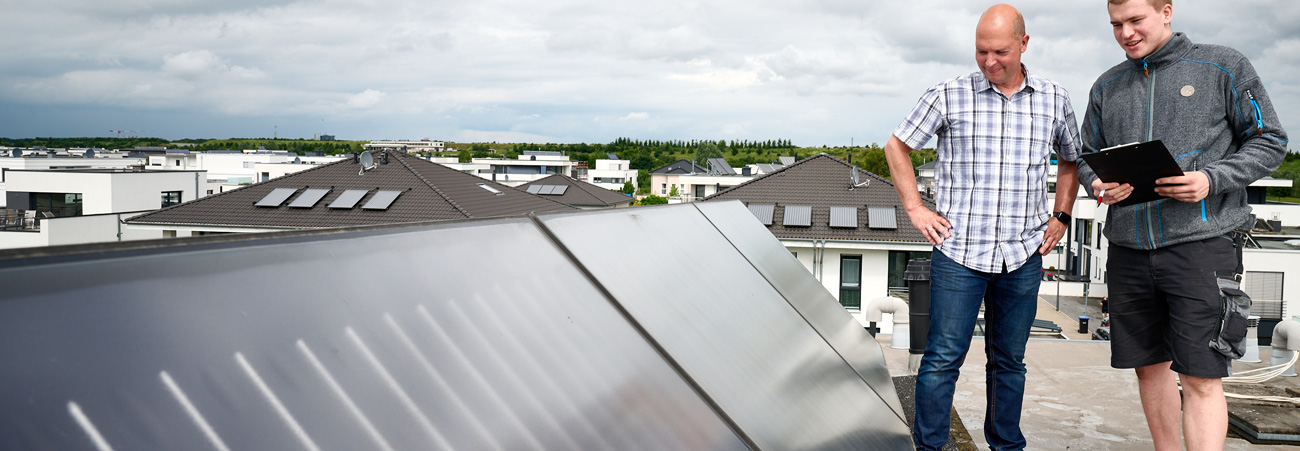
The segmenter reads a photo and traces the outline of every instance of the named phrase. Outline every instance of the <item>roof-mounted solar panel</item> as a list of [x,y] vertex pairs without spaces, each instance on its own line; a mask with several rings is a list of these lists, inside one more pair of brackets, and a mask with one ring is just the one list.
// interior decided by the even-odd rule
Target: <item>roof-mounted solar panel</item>
[[868,207],[868,227],[872,229],[897,229],[897,225],[896,210],[892,207]]
[[788,226],[811,227],[811,206],[803,205],[792,205],[785,207],[783,219],[783,225]]
[[369,190],[346,190],[327,207],[333,209],[350,209],[354,207]]
[[771,204],[749,204],[748,208],[763,225],[772,225],[774,209],[775,205]]
[[545,185],[532,185],[527,188],[526,192],[533,194],[538,194],[539,192]]
[[361,208],[365,210],[386,210],[403,191],[380,190],[365,204]]
[[830,209],[830,217],[829,226],[835,228],[857,228],[858,224],[857,213],[857,208],[849,206],[832,206]]
[[262,207],[279,207],[281,204],[298,190],[297,188],[276,188],[256,203],[255,206]]
[[546,194],[551,195],[563,195],[567,190],[569,186],[567,185],[550,185],[550,191]]
[[292,208],[311,208],[331,190],[329,189],[307,189],[292,202],[288,206]]

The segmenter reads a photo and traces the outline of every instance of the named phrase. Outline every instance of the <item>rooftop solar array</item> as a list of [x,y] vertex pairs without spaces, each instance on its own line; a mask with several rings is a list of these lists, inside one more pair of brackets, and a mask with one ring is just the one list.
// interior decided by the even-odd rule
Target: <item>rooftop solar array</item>
[[719,175],[735,175],[735,171],[724,158],[710,158],[706,160],[710,166],[710,174]]
[[805,205],[789,205],[784,208],[784,215],[782,224],[785,226],[811,227],[811,206]]
[[312,208],[321,199],[330,192],[330,189],[320,189],[312,188],[306,190],[288,205],[292,208]]
[[[740,202],[729,202],[516,217],[465,223],[246,235],[188,242],[130,243],[63,248],[34,254],[0,253],[0,280],[7,289],[0,308],[0,449],[512,449],[912,450],[909,430],[878,344]],[[647,266],[656,268],[662,284],[625,277]],[[314,277],[265,277],[267,269]],[[500,284],[500,274],[532,274]]]
[[897,229],[897,225],[896,210],[892,207],[868,207],[868,227],[872,229]]
[[352,209],[368,192],[368,190],[346,190],[327,207],[333,209]]
[[747,207],[761,223],[765,225],[772,225],[775,206],[772,204],[757,204],[751,203]]
[[254,205],[258,207],[278,207],[298,190],[297,188],[275,188]]
[[857,228],[858,224],[857,213],[857,207],[833,206],[830,209],[830,215],[829,226],[836,228]]
[[380,190],[365,204],[361,208],[365,210],[386,210],[404,191],[384,190]]

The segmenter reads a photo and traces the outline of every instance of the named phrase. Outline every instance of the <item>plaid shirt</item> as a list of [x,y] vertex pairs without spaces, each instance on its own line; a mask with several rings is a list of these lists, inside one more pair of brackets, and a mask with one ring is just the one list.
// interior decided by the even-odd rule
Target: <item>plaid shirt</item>
[[937,212],[952,224],[952,235],[936,248],[967,268],[988,273],[999,273],[1020,268],[1042,243],[1051,209],[1046,194],[1046,180],[1053,150],[1063,161],[1075,161],[1080,148],[1079,134],[1068,93],[1056,83],[1027,73],[1022,89],[1007,98],[978,71],[937,84],[924,94],[915,108],[892,134],[914,149],[919,149],[937,134],[938,159],[935,170],[935,195]]

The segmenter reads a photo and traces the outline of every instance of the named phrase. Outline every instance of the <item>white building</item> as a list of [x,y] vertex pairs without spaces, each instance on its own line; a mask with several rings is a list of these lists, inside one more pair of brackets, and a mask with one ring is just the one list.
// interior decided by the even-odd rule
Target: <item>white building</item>
[[637,179],[638,171],[630,168],[630,160],[612,159],[596,159],[594,168],[587,171],[587,182],[602,188],[615,191],[620,191],[626,182],[631,182],[634,188],[639,188]]
[[244,151],[214,151],[196,152],[169,149],[163,155],[152,155],[148,157],[148,164],[151,169],[164,170],[200,170],[208,172],[208,179],[201,191],[202,196],[228,191],[237,187],[263,181],[310,168],[314,165],[324,164],[347,158],[352,155],[312,156],[300,156],[287,151],[248,150]]
[[[539,151],[526,151],[514,160],[495,158],[475,158],[470,162],[474,165],[474,174],[487,179],[513,187],[545,178],[556,174],[568,176],[572,174],[574,163],[567,156],[559,152]],[[487,166],[486,170],[482,169],[483,165]]]
[[363,145],[364,150],[379,151],[388,150],[397,151],[409,154],[420,153],[435,153],[449,151],[445,146],[445,142],[428,140],[415,141],[385,140],[373,141]]
[[[89,158],[78,156],[53,157],[33,154],[30,150],[25,150],[25,156],[14,157],[13,148],[8,151],[0,152],[0,202],[5,202],[6,198],[5,193],[7,189],[7,171],[69,169],[125,169],[144,166],[144,158],[125,158],[123,153],[97,151],[92,153],[95,157]],[[78,155],[84,155],[84,149],[77,149],[83,152],[73,152]]]
[[[685,160],[681,160],[654,170],[650,172],[651,183],[650,194],[668,198],[669,203],[681,203],[699,200],[751,180],[755,177],[748,167],[739,171],[734,169],[719,159],[712,159],[709,170]],[[672,195],[675,188],[677,195]]]
[[0,239],[0,248],[33,247],[55,245],[161,238],[161,232],[129,229],[121,221],[135,215],[195,199],[206,177],[203,171],[156,171],[93,169],[72,170],[5,170],[8,190],[5,195],[7,202]]

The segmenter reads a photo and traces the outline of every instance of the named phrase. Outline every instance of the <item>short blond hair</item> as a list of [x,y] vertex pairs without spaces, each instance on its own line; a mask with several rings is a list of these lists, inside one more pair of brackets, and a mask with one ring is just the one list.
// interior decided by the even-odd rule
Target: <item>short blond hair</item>
[[[1154,9],[1158,10],[1162,9],[1165,5],[1172,5],[1172,0],[1146,0]],[[1109,4],[1120,5],[1128,2],[1130,0],[1108,0]]]

